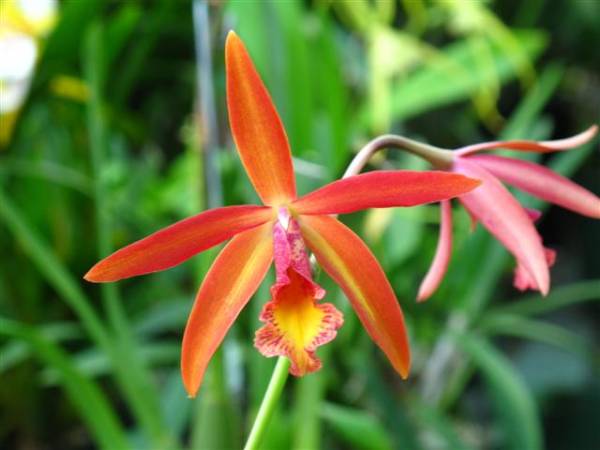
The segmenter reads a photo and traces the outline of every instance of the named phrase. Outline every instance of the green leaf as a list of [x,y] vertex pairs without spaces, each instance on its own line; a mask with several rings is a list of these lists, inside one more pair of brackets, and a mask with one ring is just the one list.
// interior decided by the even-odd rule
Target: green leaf
[[138,336],[155,336],[168,331],[180,331],[185,325],[192,306],[193,299],[186,297],[175,299],[165,299],[157,302],[155,306],[142,313],[138,316],[133,324],[135,331]]
[[479,323],[479,328],[486,333],[507,335],[545,343],[578,355],[584,358],[589,358],[591,354],[591,350],[583,338],[558,325],[536,320],[526,318],[519,315],[507,313],[487,313]]
[[[476,57],[472,51],[472,43],[464,40],[450,45],[442,52],[445,58],[439,58],[428,65],[418,70],[400,82],[392,92],[392,116],[397,120],[409,118],[438,107],[469,98],[481,90],[482,86],[488,85],[497,79],[504,83],[515,76],[515,69],[510,58],[496,47],[491,46],[495,70],[492,76],[490,71],[476,71],[470,70],[476,63]],[[538,32],[531,32],[515,34],[520,44],[530,59],[536,58],[545,47],[546,39],[544,35]],[[486,38],[478,37],[471,39],[482,40]]]
[[50,160],[33,161],[23,158],[4,158],[0,170],[0,174],[8,174],[21,176],[35,178],[73,189],[87,195],[91,195],[91,181],[87,176],[76,170]]
[[[425,448],[432,446],[427,444],[426,437],[432,433],[436,448],[442,448],[456,450],[469,450],[471,447],[464,442],[458,434],[449,416],[445,414],[439,409],[426,404],[414,398],[410,404],[416,417],[417,421],[424,429]],[[439,445],[440,440],[446,445],[443,446]]]
[[[327,369],[318,372],[309,377],[303,377],[295,384],[294,401],[292,408],[292,419],[293,427],[291,448],[295,450],[316,449],[321,448],[321,439],[322,433],[321,418],[320,414],[322,410],[323,399],[326,391],[326,377],[328,373]],[[320,350],[320,357],[326,361],[331,353],[331,346],[326,346]]]
[[361,33],[368,34],[370,30],[371,25],[376,22],[376,17],[368,1],[366,0],[343,0],[332,2],[333,6],[343,22],[345,22],[348,26]]
[[[110,324],[116,349],[113,367],[134,414],[155,446],[173,445],[173,440],[163,423],[160,411],[159,399],[150,372],[141,359],[124,310],[116,283],[105,283],[100,286],[102,302]],[[95,210],[96,239],[99,257],[103,257],[113,251],[111,236],[112,223],[109,213],[109,201],[106,181],[102,176],[102,170],[108,158],[108,130],[104,112],[105,90],[108,71],[103,43],[105,34],[101,21],[94,21],[85,34],[85,51],[82,58],[85,78],[89,87],[90,95],[86,110],[90,157],[93,175]]]
[[[180,354],[180,343],[177,341],[164,341],[143,344],[137,349],[138,357],[149,367],[164,365],[171,366],[178,365]],[[80,372],[87,376],[96,378],[102,375],[110,374],[112,370],[111,361],[106,355],[93,348],[92,349],[80,352],[71,356],[72,362]],[[51,385],[57,383],[60,377],[58,373],[50,367],[47,370],[43,371],[41,376],[42,382]]]
[[600,280],[589,280],[555,288],[545,297],[538,295],[531,295],[526,297],[518,302],[508,303],[504,302],[490,312],[494,314],[498,313],[528,315],[533,315],[542,314],[583,302],[592,301],[600,301]]
[[21,212],[5,194],[0,185],[0,221],[4,223],[11,234],[29,256],[40,272],[65,301],[77,314],[82,324],[95,342],[106,349],[110,344],[106,330],[76,280],[48,246],[24,219]]
[[100,448],[108,450],[121,449],[126,449],[130,447],[118,418],[97,384],[80,372],[71,362],[69,356],[55,344],[49,341],[33,328],[4,318],[0,318],[0,334],[14,338],[21,339],[27,343],[44,363],[53,368],[60,374],[60,382],[73,404],[77,408],[82,419],[87,425],[90,431]]
[[[53,343],[82,337],[81,329],[75,323],[61,322],[56,323],[50,323],[38,326],[37,329],[40,335],[45,339]],[[31,356],[31,348],[25,342],[19,341],[9,341],[5,346],[0,349],[0,373],[6,371],[25,360]]]
[[486,382],[491,397],[499,415],[500,423],[503,429],[504,442],[502,448],[518,450],[534,450],[541,449],[543,444],[541,423],[534,398],[521,377],[512,366],[511,362],[484,338],[473,335],[461,334],[455,334],[453,337],[460,348],[471,357],[474,364],[482,373]]
[[121,6],[107,26],[106,58],[107,66],[110,66],[116,59],[125,45],[133,40],[131,36],[135,28],[143,16],[143,12],[141,6],[133,2],[124,2]]
[[513,113],[503,129],[500,138],[505,140],[514,139],[522,139],[533,136],[530,136],[534,123],[539,122],[539,114],[555,92],[564,74],[564,66],[555,64],[548,66],[543,70],[533,86],[529,91]]
[[161,405],[165,422],[173,435],[181,438],[190,419],[193,404],[188,397],[183,386],[181,379],[180,369],[176,368],[166,375],[166,379],[161,394]]
[[363,410],[345,407],[331,403],[326,403],[321,406],[321,415],[328,425],[330,425],[334,432],[354,449],[377,450],[386,450],[392,448],[392,440],[380,422],[374,416]]

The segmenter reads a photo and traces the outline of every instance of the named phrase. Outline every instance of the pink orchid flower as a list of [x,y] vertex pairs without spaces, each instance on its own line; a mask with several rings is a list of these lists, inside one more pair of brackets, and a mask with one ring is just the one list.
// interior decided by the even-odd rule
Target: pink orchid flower
[[[550,285],[549,267],[553,266],[556,256],[554,251],[544,247],[541,238],[533,224],[541,213],[523,207],[504,186],[504,182],[541,199],[589,217],[600,218],[600,197],[547,168],[532,162],[506,157],[480,153],[487,150],[506,149],[544,153],[567,150],[582,145],[595,137],[598,127],[594,125],[582,133],[566,139],[550,141],[498,141],[471,145],[452,152],[440,150],[437,158],[445,161],[446,170],[482,180],[481,188],[459,196],[459,200],[469,213],[474,223],[479,222],[514,255],[517,263],[514,276],[514,286],[520,290],[530,289],[537,290],[546,296]],[[441,227],[439,240],[433,262],[419,289],[418,301],[424,301],[434,293],[446,273],[450,257],[452,244],[451,211],[450,199],[441,202]]]

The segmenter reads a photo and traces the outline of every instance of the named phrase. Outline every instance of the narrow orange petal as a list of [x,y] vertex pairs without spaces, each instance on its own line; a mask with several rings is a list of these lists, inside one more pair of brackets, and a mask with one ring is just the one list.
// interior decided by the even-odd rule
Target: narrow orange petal
[[394,293],[380,265],[365,244],[350,229],[331,217],[314,215],[316,216],[300,216],[299,221],[304,239],[322,267],[342,288],[367,331],[376,344],[383,350],[397,372],[404,378],[408,376],[410,365],[410,354],[407,334],[402,312]]
[[227,100],[231,130],[243,164],[250,179],[262,201],[268,205],[284,204],[296,198],[296,190],[290,148],[284,128],[270,97],[241,39],[232,31],[228,34],[226,45]]
[[387,207],[410,206],[450,199],[470,191],[479,186],[480,181],[457,174],[438,171],[375,171],[350,177],[333,182],[302,197],[294,202],[291,207],[298,214],[342,214],[370,208],[382,208]]
[[254,293],[267,273],[273,257],[272,234],[272,222],[259,227],[240,233],[229,242],[217,257],[202,284],[198,293],[185,329],[182,347],[181,368],[184,385],[190,397],[194,397],[200,386],[209,361],[240,312]]
[[198,253],[222,242],[240,232],[265,223],[273,217],[273,209],[260,206],[243,205],[212,209],[178,222],[119,250],[97,263],[84,277],[87,281],[96,282],[109,282],[166,269],[176,265]]

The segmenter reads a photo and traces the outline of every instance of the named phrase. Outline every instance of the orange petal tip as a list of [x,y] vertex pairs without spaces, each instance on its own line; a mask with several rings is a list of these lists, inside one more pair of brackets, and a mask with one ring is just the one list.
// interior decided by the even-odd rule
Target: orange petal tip
[[83,277],[83,279],[89,282],[96,282],[96,281],[93,276],[91,272],[93,271],[89,270]]
[[227,34],[226,39],[226,46],[229,46],[234,40],[238,40],[239,42],[240,38],[239,37],[234,30],[230,30]]
[[97,265],[96,263],[83,277],[83,279],[89,282],[95,283],[99,283],[107,281],[103,278],[101,274],[99,274],[97,269]]

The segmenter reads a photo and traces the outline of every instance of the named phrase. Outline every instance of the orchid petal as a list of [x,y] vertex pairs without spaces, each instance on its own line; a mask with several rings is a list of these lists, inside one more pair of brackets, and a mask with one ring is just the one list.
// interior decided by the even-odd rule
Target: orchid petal
[[178,222],[127,246],[119,250],[97,263],[84,277],[87,281],[98,282],[109,282],[166,269],[179,264],[198,253],[222,242],[240,232],[262,224],[273,218],[273,210],[268,207],[246,205],[242,206],[231,206],[209,210]]
[[456,158],[453,170],[471,177],[477,177],[483,181],[482,185],[477,189],[460,197],[462,203],[515,257],[519,263],[527,270],[541,293],[545,295],[549,288],[549,271],[540,237],[527,213],[517,201],[496,178],[469,158]]
[[[521,264],[517,263],[514,271],[513,286],[520,291],[524,291],[528,289],[536,290],[536,285],[535,280],[532,279],[528,272]],[[544,248],[544,251],[548,267],[552,267],[556,260],[556,252],[553,250],[548,248]]]
[[307,245],[315,255],[320,265],[342,288],[368,333],[374,341],[384,352],[397,372],[404,378],[408,376],[410,365],[410,355],[408,339],[402,312],[392,289],[383,271],[375,258],[362,240],[348,228],[335,219],[327,216],[301,216],[299,220],[301,231]]
[[426,300],[435,292],[442,280],[447,270],[452,250],[452,214],[450,201],[446,200],[441,202],[441,216],[440,233],[435,255],[431,266],[420,286],[417,301],[421,302]]
[[252,62],[242,41],[233,31],[227,37],[226,52],[227,101],[231,128],[234,139],[243,164],[250,179],[262,201],[268,205],[287,203],[297,197],[290,148],[284,128],[270,97]]
[[491,155],[478,155],[469,158],[503,181],[544,200],[558,205],[583,215],[595,218],[600,218],[600,197],[562,176],[543,166],[527,161]]
[[239,234],[227,244],[215,260],[204,280],[198,293],[185,329],[182,347],[181,368],[184,385],[190,397],[194,397],[200,386],[209,361],[240,312],[257,289],[267,272],[273,258],[272,233],[272,222]]
[[498,141],[479,143],[463,147],[455,151],[456,156],[466,156],[481,151],[499,149],[505,149],[543,153],[567,150],[580,146],[591,140],[596,134],[598,130],[598,125],[593,125],[586,130],[574,136],[567,138],[558,140],[542,141],[515,140],[511,141]]
[[376,171],[354,176],[333,182],[304,196],[292,203],[291,207],[297,214],[339,214],[348,213],[369,208],[378,208],[404,206],[411,206],[449,199],[465,193],[477,187],[481,182],[456,174],[433,171]]
[[531,221],[535,223],[540,219],[542,215],[542,211],[532,208],[530,208],[524,207],[524,209],[528,215]]

